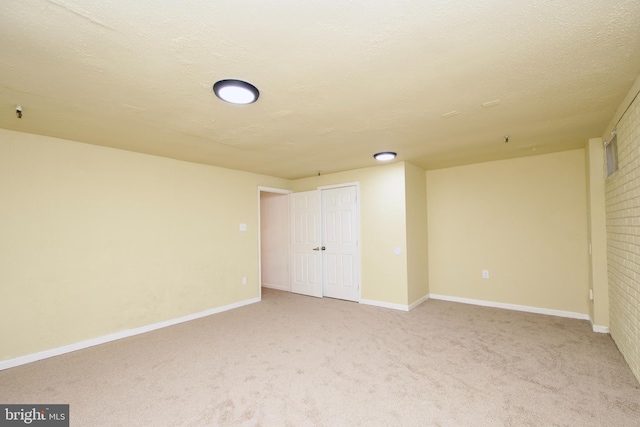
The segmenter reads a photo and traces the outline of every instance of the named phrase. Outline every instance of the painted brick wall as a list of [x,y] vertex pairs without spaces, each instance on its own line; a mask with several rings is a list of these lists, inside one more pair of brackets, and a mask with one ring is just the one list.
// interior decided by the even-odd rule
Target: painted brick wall
[[608,264],[608,272],[610,307],[610,327],[611,335],[636,376],[640,381],[640,98],[636,98],[617,125],[619,170],[605,183],[606,203]]

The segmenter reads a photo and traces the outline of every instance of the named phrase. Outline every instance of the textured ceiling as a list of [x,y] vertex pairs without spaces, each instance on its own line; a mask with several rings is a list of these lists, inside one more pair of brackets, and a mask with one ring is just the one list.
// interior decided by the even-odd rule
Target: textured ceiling
[[[372,155],[378,151],[398,151],[399,158],[427,169],[583,147],[588,138],[601,136],[640,71],[640,1],[603,0],[485,0],[391,0],[383,1],[307,0],[238,1],[192,0],[173,1],[129,0],[22,0],[1,2],[0,11],[0,127],[287,178],[295,178],[375,165]],[[256,85],[262,93],[257,103],[238,107],[218,100],[211,90],[215,80],[240,77]],[[23,105],[23,119],[16,119],[15,104]],[[500,103],[486,108],[482,104],[496,100]]]

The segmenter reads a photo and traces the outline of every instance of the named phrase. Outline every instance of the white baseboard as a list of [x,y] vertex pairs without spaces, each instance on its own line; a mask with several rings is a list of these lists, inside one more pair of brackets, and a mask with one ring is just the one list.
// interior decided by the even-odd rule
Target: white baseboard
[[392,309],[404,311],[409,311],[409,306],[407,305],[398,304],[385,302],[381,301],[373,300],[360,299],[359,303],[362,304]]
[[360,303],[362,304],[405,311],[410,311],[428,299],[433,299],[482,306],[518,311],[569,318],[584,320],[590,320],[593,331],[599,333],[609,333],[609,327],[605,326],[595,325],[589,315],[580,313],[520,305],[495,302],[435,294],[428,294],[410,305],[406,305],[383,302],[381,301],[360,299]]
[[409,311],[415,308],[416,307],[429,299],[429,294],[428,294],[417,300],[408,306],[408,309]]
[[0,362],[0,371],[44,359],[68,353],[98,345],[167,327],[237,308],[254,303],[261,302],[259,297],[250,299],[188,315],[132,329],[122,331],[59,347],[3,361]]
[[586,320],[591,320],[589,315],[580,313],[527,306],[480,300],[433,294],[428,296],[433,299],[483,306],[497,308],[541,314],[570,318]]
[[287,285],[278,285],[272,284],[262,283],[262,287],[279,290],[286,291],[290,291],[289,286]]
[[392,309],[403,311],[409,311],[421,304],[425,301],[429,299],[429,293],[416,301],[409,305],[397,304],[374,300],[360,299],[360,303],[362,304]]
[[593,332],[600,333],[609,333],[610,331],[608,326],[595,325],[589,315],[580,313],[566,311],[556,310],[527,306],[486,301],[434,294],[431,294],[427,296],[433,299],[483,306],[498,308],[548,315],[585,320],[589,320],[592,326]]
[[597,333],[604,333],[606,334],[610,332],[609,327],[607,326],[595,325],[591,319],[589,319],[591,323],[593,331]]

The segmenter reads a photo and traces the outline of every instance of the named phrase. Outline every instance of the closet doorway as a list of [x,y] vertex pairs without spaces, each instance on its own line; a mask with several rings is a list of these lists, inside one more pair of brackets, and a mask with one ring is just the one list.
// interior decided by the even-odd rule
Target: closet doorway
[[357,182],[321,187],[316,190],[294,193],[287,190],[259,187],[259,262],[260,296],[262,287],[288,291],[318,297],[328,297],[354,301],[360,301],[360,279],[361,275],[360,252],[359,187]]
[[286,190],[264,187],[259,187],[259,258],[260,298],[262,287],[290,291],[289,241],[289,195],[290,191]]

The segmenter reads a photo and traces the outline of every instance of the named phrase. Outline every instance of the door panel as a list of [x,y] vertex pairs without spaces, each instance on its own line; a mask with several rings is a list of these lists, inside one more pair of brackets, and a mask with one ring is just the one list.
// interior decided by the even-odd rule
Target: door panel
[[355,186],[322,190],[322,242],[324,246],[323,281],[322,291],[324,296],[354,301],[359,301],[359,268],[357,234],[357,194]]
[[322,253],[320,249],[321,243],[321,226],[320,195],[318,190],[296,193],[290,195],[291,211],[291,248],[292,258],[291,291],[297,293],[319,297],[323,296],[322,281]]

